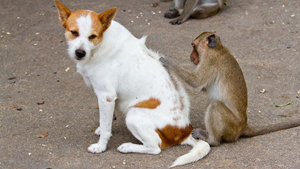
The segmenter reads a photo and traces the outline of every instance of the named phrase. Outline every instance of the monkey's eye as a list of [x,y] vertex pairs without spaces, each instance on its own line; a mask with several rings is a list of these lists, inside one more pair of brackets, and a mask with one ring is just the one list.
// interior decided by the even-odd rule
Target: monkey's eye
[[80,34],[76,31],[71,31],[72,35],[76,37],[80,36],[78,35]]
[[94,35],[90,35],[92,36],[89,36],[90,41],[91,40],[96,38],[98,36]]
[[193,46],[191,47],[195,47],[195,44],[194,43],[190,44]]

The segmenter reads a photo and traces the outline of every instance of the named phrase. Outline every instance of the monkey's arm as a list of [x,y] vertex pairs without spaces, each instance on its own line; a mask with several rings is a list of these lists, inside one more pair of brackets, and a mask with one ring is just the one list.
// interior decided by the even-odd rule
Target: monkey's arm
[[176,65],[170,61],[162,57],[159,60],[162,62],[164,67],[173,71],[182,79],[188,84],[194,88],[196,88],[198,87],[202,89],[203,88],[214,81],[218,75],[218,71],[216,67],[210,65],[210,63],[206,63],[210,61],[208,60],[203,60],[203,61],[202,65],[197,67],[195,70],[196,71],[190,72],[188,71],[183,68]]
[[162,62],[164,67],[168,69],[173,71],[174,72],[189,85],[193,87],[193,88],[197,88],[198,86],[197,78],[197,74],[194,72],[190,72],[181,67],[180,67],[176,65],[172,62],[168,60],[165,58],[162,57],[159,59],[161,63]]

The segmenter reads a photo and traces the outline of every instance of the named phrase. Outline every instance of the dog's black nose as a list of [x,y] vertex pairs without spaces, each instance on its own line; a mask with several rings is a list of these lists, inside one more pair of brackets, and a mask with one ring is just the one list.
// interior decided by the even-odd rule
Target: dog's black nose
[[78,60],[81,60],[84,56],[85,58],[86,52],[84,50],[78,49],[75,51],[76,57],[77,55]]

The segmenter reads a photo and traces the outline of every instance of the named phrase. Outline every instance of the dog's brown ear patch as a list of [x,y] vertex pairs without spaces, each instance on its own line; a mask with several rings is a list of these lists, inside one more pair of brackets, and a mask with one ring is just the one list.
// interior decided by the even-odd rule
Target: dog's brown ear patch
[[149,99],[141,102],[140,102],[135,105],[134,106],[134,107],[141,108],[154,109],[158,107],[161,103],[158,99],[152,98]]
[[54,1],[56,2],[56,6],[58,11],[59,17],[59,19],[61,23],[65,28],[66,26],[65,24],[67,20],[71,13],[71,11],[65,6],[60,2],[59,1],[59,0]]
[[113,7],[115,8],[112,8],[99,15],[98,17],[103,27],[103,31],[104,31],[110,26],[111,22],[115,16],[117,11],[117,8]]
[[186,140],[191,133],[193,129],[191,125],[187,125],[186,127],[182,128],[177,127],[177,126],[168,125],[163,128],[154,130],[158,133],[158,134],[161,140],[161,143],[160,148],[163,149],[179,144]]

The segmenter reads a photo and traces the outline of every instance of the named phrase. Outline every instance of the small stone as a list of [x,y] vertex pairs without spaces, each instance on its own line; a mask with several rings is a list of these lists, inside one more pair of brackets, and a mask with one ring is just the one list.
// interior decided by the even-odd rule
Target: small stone
[[260,93],[265,93],[266,91],[267,90],[264,89],[260,90]]
[[156,7],[160,4],[157,2],[155,2],[151,4],[151,7]]

